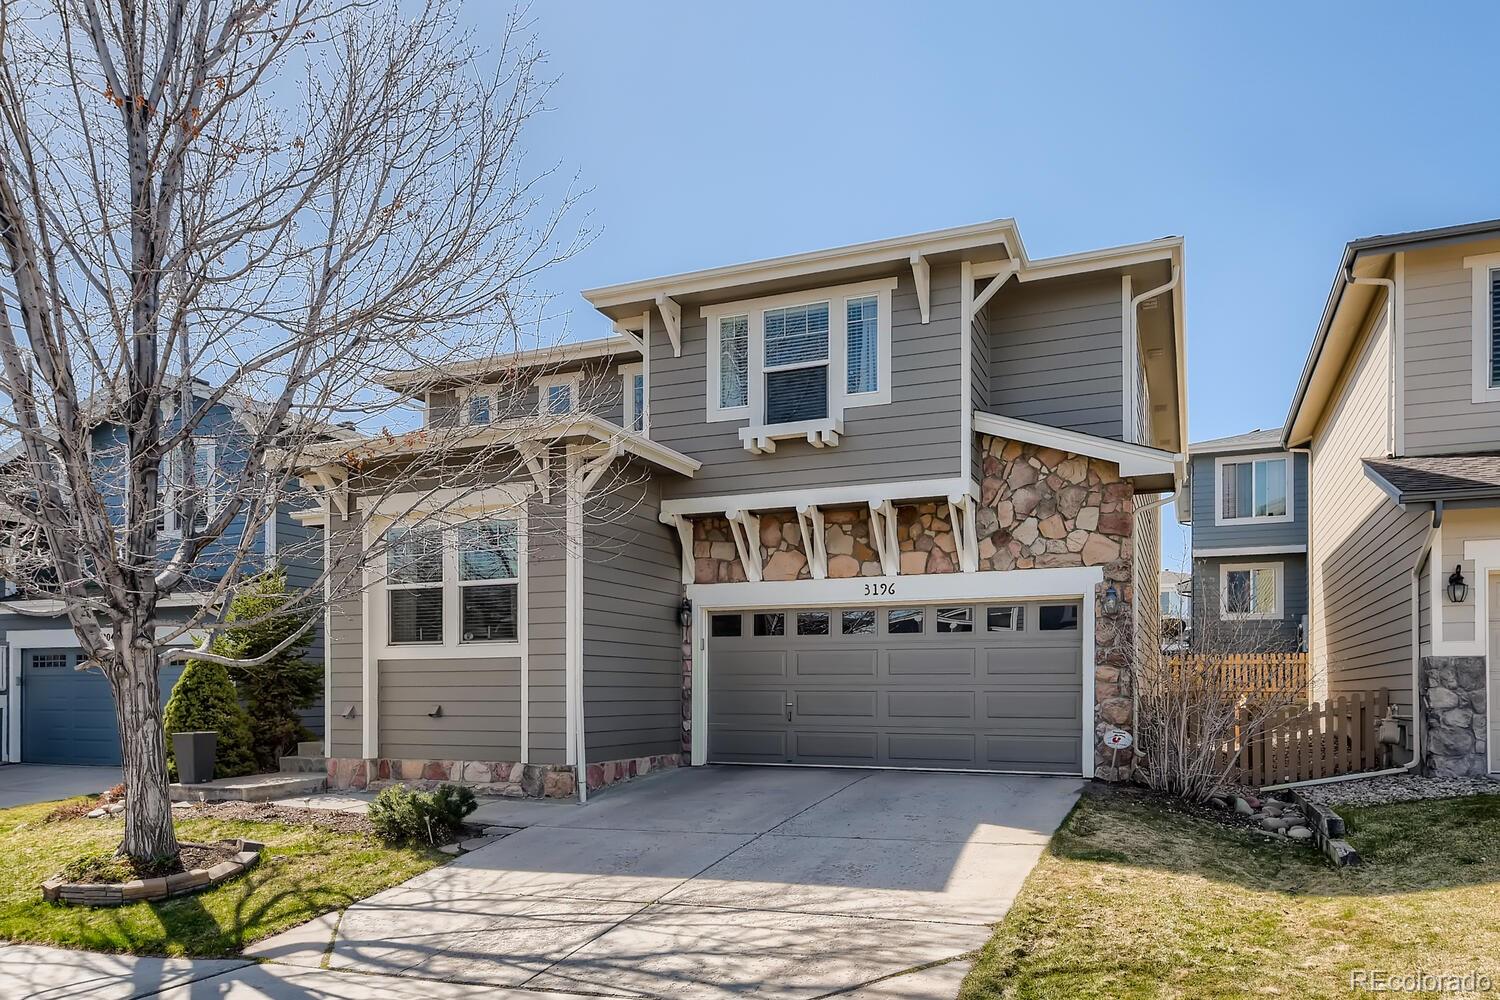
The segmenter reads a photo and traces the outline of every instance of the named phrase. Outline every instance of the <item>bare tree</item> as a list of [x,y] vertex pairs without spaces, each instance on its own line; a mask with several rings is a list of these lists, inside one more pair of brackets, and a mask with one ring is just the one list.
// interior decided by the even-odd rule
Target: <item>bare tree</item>
[[[0,234],[7,270],[0,284],[0,389],[10,402],[0,421],[15,448],[0,477],[9,540],[0,573],[29,593],[58,597],[90,665],[105,673],[114,695],[128,798],[123,853],[140,860],[176,855],[157,689],[164,659],[215,656],[209,646],[236,582],[255,569],[255,541],[278,505],[300,492],[294,473],[312,449],[395,492],[402,484],[471,483],[516,457],[516,420],[478,436],[459,424],[412,431],[410,411],[380,387],[400,374],[458,372],[523,393],[485,359],[538,344],[546,299],[536,291],[538,273],[576,250],[584,234],[561,232],[575,197],[549,170],[527,169],[521,138],[546,97],[541,52],[513,19],[491,52],[478,52],[446,0],[402,16],[392,4],[328,0],[0,0]],[[288,606],[317,621],[316,607],[362,585],[363,566],[378,555],[352,545],[332,557],[316,585],[288,595]],[[184,621],[163,617],[163,601],[188,592],[196,597]],[[199,461],[204,435],[216,435],[217,465]],[[236,414],[232,426],[209,425],[226,408]],[[364,443],[346,442],[351,424],[366,432]],[[422,447],[390,447],[415,433]]]

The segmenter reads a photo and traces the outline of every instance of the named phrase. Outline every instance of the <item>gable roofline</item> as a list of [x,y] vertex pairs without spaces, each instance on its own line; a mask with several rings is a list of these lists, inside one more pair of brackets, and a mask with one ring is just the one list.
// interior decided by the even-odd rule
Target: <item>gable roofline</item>
[[1311,437],[1312,427],[1328,403],[1327,399],[1308,399],[1316,380],[1331,386],[1346,361],[1352,343],[1340,343],[1330,352],[1329,342],[1356,267],[1367,261],[1380,260],[1397,253],[1500,236],[1500,219],[1428,229],[1364,237],[1346,244],[1284,423],[1282,446],[1286,448],[1305,444]]
[[1282,427],[1259,429],[1249,432],[1191,443],[1187,450],[1189,455],[1227,454],[1269,450],[1278,451],[1282,450],[1281,442],[1283,431]]

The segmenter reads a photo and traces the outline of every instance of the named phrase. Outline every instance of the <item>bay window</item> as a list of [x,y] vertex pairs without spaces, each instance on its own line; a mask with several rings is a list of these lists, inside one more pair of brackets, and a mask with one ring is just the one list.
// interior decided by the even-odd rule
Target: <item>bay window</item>
[[1292,474],[1290,457],[1285,455],[1224,458],[1217,459],[1216,523],[1289,521],[1292,517]]
[[707,420],[745,422],[739,436],[750,450],[772,450],[770,439],[818,436],[821,444],[836,445],[846,409],[890,402],[892,309],[891,302],[897,279],[890,278],[837,287],[702,307],[708,334]]

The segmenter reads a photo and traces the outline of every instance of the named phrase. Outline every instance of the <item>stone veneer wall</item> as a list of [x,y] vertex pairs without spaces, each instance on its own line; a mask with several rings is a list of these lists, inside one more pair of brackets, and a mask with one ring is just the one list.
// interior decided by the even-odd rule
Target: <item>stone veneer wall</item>
[[1482,777],[1488,774],[1487,741],[1486,658],[1477,656],[1438,657],[1430,656],[1422,658],[1423,768],[1427,774],[1440,777]]
[[[484,761],[393,759],[330,758],[326,763],[329,788],[378,790],[398,783],[426,789],[448,782],[469,787],[477,794],[521,798],[569,798],[577,794],[576,771],[572,765],[547,765]],[[591,763],[587,764],[588,788],[594,790],[660,770],[680,766],[683,758],[676,753]]]
[[[1106,583],[1095,596],[1095,722],[1098,735],[1110,727],[1133,729],[1131,667],[1134,660],[1132,559],[1133,549],[1132,485],[1120,478],[1117,465],[1049,448],[985,436],[982,442],[981,491],[976,516],[980,571],[1101,566]],[[947,502],[930,501],[896,505],[902,575],[959,572],[956,544]],[[878,556],[871,542],[867,507],[824,509],[830,578],[882,576]],[[810,579],[805,546],[795,511],[764,511],[759,529],[763,580],[779,581]],[[697,583],[738,582],[746,580],[727,520],[711,516],[694,519],[695,578]],[[1129,762],[1116,767],[1113,754],[1096,747],[1095,774],[1105,779],[1125,778],[1131,769]],[[690,647],[684,652],[684,746],[690,741]],[[1102,588],[1113,584],[1121,598],[1119,611],[1107,617],[1102,610]]]

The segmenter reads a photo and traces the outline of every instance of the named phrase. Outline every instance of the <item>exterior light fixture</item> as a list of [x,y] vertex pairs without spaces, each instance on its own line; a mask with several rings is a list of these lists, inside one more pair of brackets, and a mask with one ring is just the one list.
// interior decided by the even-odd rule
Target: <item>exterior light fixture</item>
[[1107,615],[1112,615],[1118,612],[1120,608],[1120,596],[1118,591],[1112,583],[1104,592],[1102,606],[1103,612]]
[[1449,601],[1456,604],[1463,603],[1467,599],[1469,588],[1464,578],[1461,565],[1456,565],[1454,571],[1449,577],[1446,590]]
[[678,609],[678,618],[680,626],[685,629],[690,626],[692,618],[692,606],[691,602],[688,598],[684,597]]

